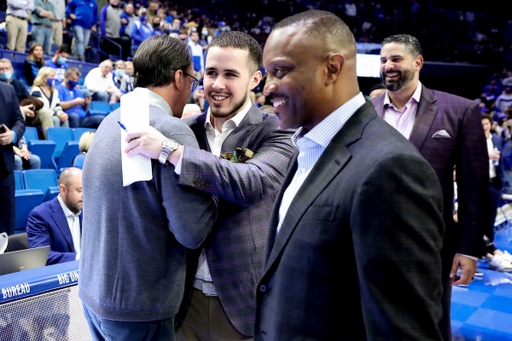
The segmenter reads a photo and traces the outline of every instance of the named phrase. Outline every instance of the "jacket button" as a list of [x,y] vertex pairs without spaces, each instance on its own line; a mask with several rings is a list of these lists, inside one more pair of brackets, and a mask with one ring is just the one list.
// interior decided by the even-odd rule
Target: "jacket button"
[[264,285],[260,285],[259,291],[260,289],[261,292],[265,292],[267,289],[268,288]]

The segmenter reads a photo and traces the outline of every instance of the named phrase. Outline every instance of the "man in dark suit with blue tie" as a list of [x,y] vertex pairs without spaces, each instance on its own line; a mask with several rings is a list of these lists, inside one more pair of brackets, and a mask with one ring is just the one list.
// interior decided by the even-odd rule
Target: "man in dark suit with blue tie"
[[50,201],[45,202],[33,209],[29,215],[26,229],[30,248],[34,248],[44,246],[50,246],[50,250],[47,262],[47,265],[72,261],[79,259],[83,215],[82,212],[83,201],[82,182],[82,169],[71,167],[64,170],[59,177],[59,188],[60,192],[58,196]]
[[12,144],[19,140],[24,135],[26,124],[21,113],[18,101],[14,88],[10,85],[0,81],[0,233],[5,232],[9,235],[14,233],[15,225],[15,194],[14,165],[14,153]]
[[263,62],[268,75],[264,91],[274,106],[282,128],[300,128],[291,139],[299,149],[292,159],[271,215],[263,265],[263,273],[258,286],[255,340],[439,340],[441,336],[437,324],[441,314],[441,250],[444,227],[442,216],[442,193],[434,171],[409,141],[378,117],[371,102],[366,101],[359,90],[356,72],[356,42],[349,28],[333,13],[321,11],[308,11],[284,19],[274,27],[265,45]]
[[[383,42],[381,52],[381,77],[387,89],[386,93],[371,100],[378,114],[408,138],[435,170],[443,191],[444,208],[443,213],[446,229],[442,250],[443,306],[443,316],[439,325],[445,341],[451,340],[450,311],[452,285],[470,284],[476,271],[476,261],[482,252],[482,229],[488,221],[488,157],[478,104],[472,101],[445,92],[430,90],[419,81],[419,74],[423,64],[420,42],[414,37],[409,35],[401,34],[386,38]],[[453,168],[456,167],[458,210],[458,227],[453,220]],[[459,266],[462,270],[460,278],[456,277]]]

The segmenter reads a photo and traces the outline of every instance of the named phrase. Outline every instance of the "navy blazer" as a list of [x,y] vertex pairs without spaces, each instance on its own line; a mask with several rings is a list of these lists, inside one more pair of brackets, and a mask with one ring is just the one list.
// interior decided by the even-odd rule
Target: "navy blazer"
[[[11,130],[15,132],[18,140],[22,137],[25,131],[26,123],[19,108],[18,98],[14,89],[11,85],[0,81],[0,125],[4,124]],[[5,175],[11,173],[14,169],[14,153],[12,144],[0,145],[0,175]]]
[[[57,197],[40,205],[33,209],[29,215],[26,229],[30,248],[34,248],[44,246],[51,246],[47,262],[47,265],[72,261],[76,259],[76,254],[70,229],[66,218]],[[83,212],[80,215],[80,229],[82,229]]]
[[291,203],[278,234],[279,209],[284,192],[292,180],[297,169],[297,152],[293,157],[272,211],[264,256],[262,277],[258,284],[255,341],[272,340],[441,340],[437,323],[441,316],[441,261],[440,252],[444,230],[442,215],[442,193],[433,169],[401,134],[377,116],[371,103],[367,102],[354,114],[334,137],[318,160]]

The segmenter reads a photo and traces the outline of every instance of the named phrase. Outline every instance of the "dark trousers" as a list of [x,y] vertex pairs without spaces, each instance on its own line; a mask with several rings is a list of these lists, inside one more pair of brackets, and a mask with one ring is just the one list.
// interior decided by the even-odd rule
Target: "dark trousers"
[[194,287],[192,295],[191,301],[184,320],[176,335],[177,341],[207,341],[230,340],[253,340],[252,338],[239,333],[230,322],[224,310],[218,297],[214,296],[206,296],[199,290]]
[[15,229],[15,219],[16,215],[15,204],[15,184],[14,173],[10,172],[8,175],[2,174],[0,176],[0,233],[5,232],[9,235],[13,234]]
[[145,322],[128,322],[114,321],[101,318],[97,315],[83,303],[84,314],[89,326],[93,340],[96,341],[156,341],[164,340],[169,341],[175,341],[174,322],[174,318],[164,320]]
[[451,303],[452,285],[451,287],[452,279],[448,279],[443,281],[443,292],[441,300],[443,314],[438,324],[440,331],[444,341],[452,341],[451,324]]

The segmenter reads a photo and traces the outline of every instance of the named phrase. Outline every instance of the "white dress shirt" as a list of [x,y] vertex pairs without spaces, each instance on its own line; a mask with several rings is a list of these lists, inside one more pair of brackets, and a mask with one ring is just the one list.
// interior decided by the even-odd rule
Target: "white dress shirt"
[[76,214],[69,210],[69,209],[65,204],[62,199],[60,193],[58,196],[58,200],[60,204],[66,218],[71,234],[75,251],[77,254],[77,260],[81,249],[80,245],[81,241],[80,218],[81,210]]
[[352,115],[366,102],[363,95],[360,93],[337,109],[318,124],[313,129],[302,136],[302,126],[292,137],[292,142],[299,149],[299,154],[297,159],[298,167],[294,177],[284,193],[279,210],[279,221],[276,233],[278,235],[287,212],[291,205],[296,194],[307,178],[310,172],[322,154],[333,138],[340,130]]

